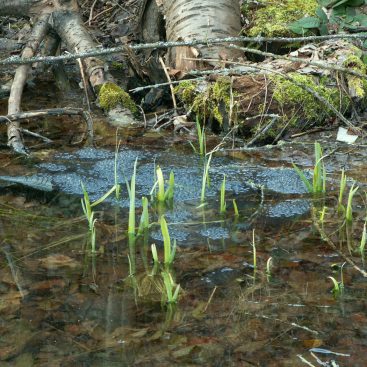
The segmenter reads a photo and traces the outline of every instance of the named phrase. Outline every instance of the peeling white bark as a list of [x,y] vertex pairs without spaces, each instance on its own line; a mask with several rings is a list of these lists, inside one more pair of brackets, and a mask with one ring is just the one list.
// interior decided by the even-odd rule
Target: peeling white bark
[[[238,0],[163,0],[166,23],[167,41],[185,41],[199,39],[222,38],[232,36],[238,36],[241,30],[240,15],[240,8]],[[219,44],[215,45],[202,45],[195,48],[183,47],[170,50],[169,59],[171,65],[176,68],[189,70],[200,66],[194,61],[186,61],[185,57],[193,58],[198,57],[208,58],[235,59],[239,57],[242,53],[236,50],[231,50],[222,45]]]

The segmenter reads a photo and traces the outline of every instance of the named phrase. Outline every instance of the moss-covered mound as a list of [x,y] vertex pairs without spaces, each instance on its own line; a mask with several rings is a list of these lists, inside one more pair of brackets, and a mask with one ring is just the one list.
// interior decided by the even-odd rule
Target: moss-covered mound
[[99,94],[99,101],[100,105],[104,110],[108,111],[114,108],[119,105],[130,110],[133,114],[137,114],[138,110],[137,107],[127,92],[126,92],[117,85],[111,82],[107,82],[100,87]]
[[[232,109],[231,106],[231,82],[229,77],[222,77],[212,84],[206,84],[200,87],[200,83],[192,82],[183,82],[175,88],[175,92],[185,104],[187,108],[195,113],[202,121],[213,120],[217,121],[221,126],[225,115],[229,116],[230,111],[233,113],[231,117],[235,116],[235,105],[232,101]],[[232,97],[236,94],[232,92]]]
[[288,36],[292,32],[288,29],[287,25],[305,16],[310,16],[314,15],[317,7],[319,6],[316,0],[264,0],[260,3],[264,6],[253,10],[244,15],[249,18],[251,26],[247,32],[248,36],[256,36],[260,35],[267,36]]
[[[315,123],[323,122],[326,117],[333,114],[325,105],[308,92],[291,81],[283,78],[277,75],[272,75],[271,79],[273,83],[273,97],[283,111],[287,111],[288,117],[295,113],[295,121],[299,117],[306,122]],[[348,110],[350,103],[350,98],[342,91],[338,87],[330,86],[326,78],[319,81],[312,76],[308,75],[303,75],[296,73],[290,73],[289,76],[298,83],[312,89],[319,95],[323,97],[340,112],[344,113]]]

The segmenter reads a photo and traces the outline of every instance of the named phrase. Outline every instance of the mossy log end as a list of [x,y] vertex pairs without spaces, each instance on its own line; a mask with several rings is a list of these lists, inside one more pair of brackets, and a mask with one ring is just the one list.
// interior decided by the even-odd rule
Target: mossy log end
[[[212,77],[210,82],[184,82],[176,88],[177,94],[185,104],[188,110],[192,111],[198,116],[200,120],[210,124],[216,131],[220,130],[225,131],[234,127],[245,137],[250,138],[262,130],[272,121],[271,127],[261,139],[265,142],[270,142],[280,135],[286,132],[305,130],[311,126],[321,126],[328,122],[335,120],[335,114],[311,94],[291,81],[283,78],[279,75],[258,74],[234,77]],[[347,115],[352,110],[352,99],[347,88],[331,84],[329,79],[289,72],[288,76],[298,83],[313,90],[319,95],[325,99],[343,115]],[[367,90],[366,83],[362,82],[360,93],[364,95]],[[279,116],[275,124],[273,120],[275,114]],[[365,102],[364,97],[359,102]]]

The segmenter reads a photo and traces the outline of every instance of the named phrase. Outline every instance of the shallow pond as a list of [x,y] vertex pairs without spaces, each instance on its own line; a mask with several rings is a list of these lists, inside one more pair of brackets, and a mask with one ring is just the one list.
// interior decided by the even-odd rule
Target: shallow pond
[[[170,138],[163,134],[148,133],[144,136],[136,131],[121,132],[122,146],[115,157],[114,135],[96,148],[69,145],[50,149],[35,149],[32,159],[16,159],[3,149],[0,161],[0,244],[0,366],[7,366],[240,366],[367,366],[366,279],[348,263],[343,268],[344,294],[333,296],[331,276],[340,281],[340,266],[345,260],[322,239],[312,225],[311,212],[316,200],[306,193],[304,185],[292,168],[291,161],[311,167],[313,145],[299,143],[247,151],[221,151],[214,155],[209,169],[210,185],[206,190],[205,205],[200,201],[204,163],[201,157],[194,154],[184,138]],[[154,172],[157,165],[161,166],[166,181],[171,170],[175,176],[174,202],[164,206],[149,202],[150,229],[133,243],[128,238],[129,199],[125,181],[130,182],[136,158],[136,224],[140,220],[142,195],[150,199],[155,180]],[[348,174],[358,181],[361,190],[366,185],[364,148],[338,147],[328,144],[330,156],[327,161],[329,194],[326,202],[332,209],[335,205],[340,169],[344,165]],[[177,253],[170,271],[172,278],[181,288],[177,304],[167,305],[165,285],[159,269],[154,270],[150,245],[156,243],[159,258],[163,259],[163,241],[159,218],[163,213],[166,219],[171,239],[177,242]],[[116,199],[114,193],[95,208],[97,254],[92,256],[90,234],[81,206],[82,191],[80,181],[84,183],[92,201],[98,199],[115,184],[115,161],[119,180],[122,184],[121,199]],[[219,213],[220,189],[224,173],[226,177],[226,213]],[[356,220],[355,233],[356,239],[362,232],[363,222]],[[358,196],[359,204],[354,211],[363,218],[363,203]],[[337,226],[331,221],[324,224],[334,233]],[[351,257],[362,268],[360,256],[352,253]],[[235,216],[234,198],[240,215]]]

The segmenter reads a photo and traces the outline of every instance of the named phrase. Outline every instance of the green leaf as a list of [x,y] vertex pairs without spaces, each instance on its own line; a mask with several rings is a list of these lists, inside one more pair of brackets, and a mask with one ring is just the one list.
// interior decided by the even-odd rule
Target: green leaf
[[308,192],[312,193],[313,191],[313,187],[309,180],[308,180],[303,172],[293,163],[292,164],[292,165],[295,170],[305,185],[308,191]]
[[307,30],[312,29],[319,28],[320,24],[320,19],[317,17],[304,17],[299,20],[292,23],[288,25],[288,28],[293,32],[297,34],[304,34]]

